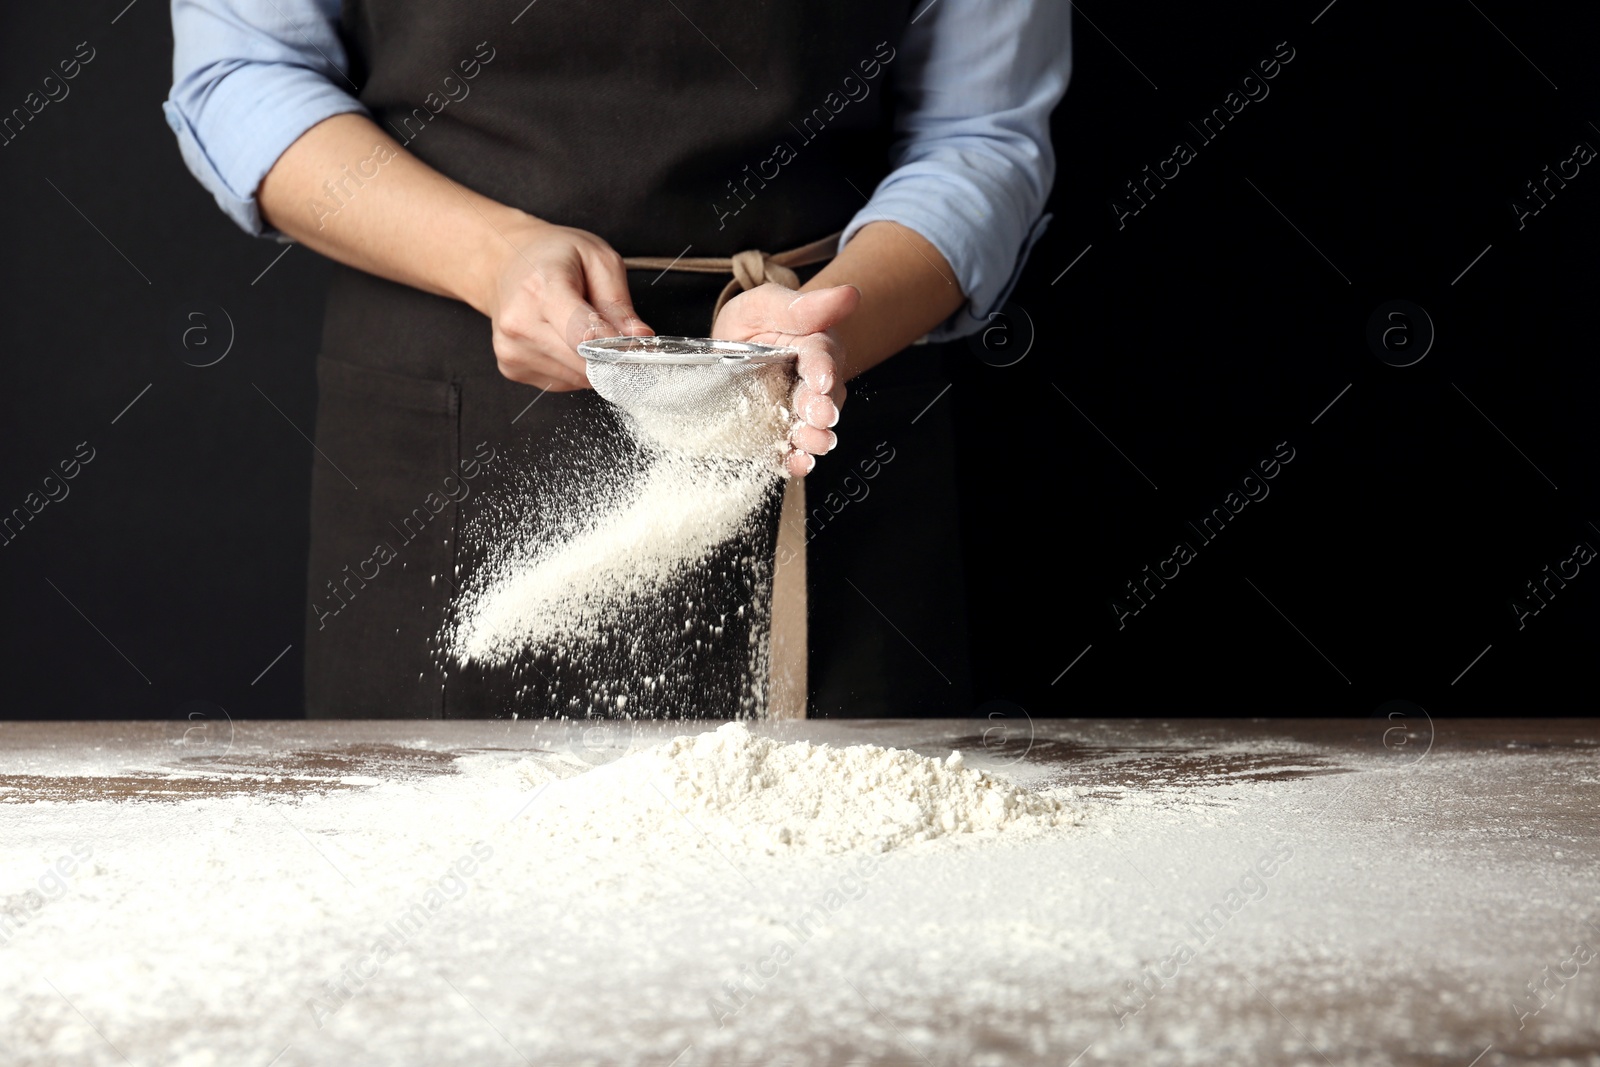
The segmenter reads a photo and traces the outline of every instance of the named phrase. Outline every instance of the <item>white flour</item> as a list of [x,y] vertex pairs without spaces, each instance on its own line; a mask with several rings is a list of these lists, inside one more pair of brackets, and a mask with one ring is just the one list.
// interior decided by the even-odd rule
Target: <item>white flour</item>
[[566,637],[596,637],[617,621],[624,609],[661,591],[719,545],[740,533],[770,491],[776,474],[748,465],[711,464],[663,453],[614,497],[606,498],[570,538],[513,545],[506,557],[463,592],[461,620],[453,638],[458,658],[489,663],[504,662],[523,648]]
[[[1015,764],[988,790],[950,768],[935,724],[900,733],[943,760],[841,745],[827,750],[748,742],[737,731],[639,752],[597,771],[576,774],[577,727],[505,723],[505,734],[454,732],[455,772],[428,776],[360,764],[361,779],[342,788],[327,762],[193,766],[130,752],[126,725],[99,724],[106,741],[75,753],[1,736],[0,908],[21,907],[25,921],[0,935],[0,1061],[8,1067],[483,1065],[909,1065],[1187,1067],[1224,1062],[1246,1067],[1597,1064],[1594,965],[1560,989],[1555,976],[1578,940],[1600,944],[1593,815],[1600,798],[1599,747],[1433,755],[1400,771],[1380,757],[1337,759],[1354,773],[1240,781],[1235,753],[1160,729],[1085,723],[1070,729],[1076,754],[1066,764]],[[981,797],[1043,772],[1066,778],[1082,823],[1050,830],[1024,817],[993,831],[908,840],[911,829],[990,810]],[[45,800],[23,777],[112,776],[136,771],[217,786],[154,800]],[[457,724],[423,724],[387,739],[428,755]],[[1156,760],[1197,767],[1187,785],[1145,783],[1136,773]],[[807,833],[769,852],[750,812]],[[810,723],[752,732],[848,739],[855,727]],[[1192,929],[1242,887],[1245,896],[1216,937]],[[1544,1009],[1519,1021],[1529,981],[1549,980]],[[1246,885],[1262,855],[1293,847],[1271,877]],[[817,817],[785,822],[778,796],[814,805]],[[1174,976],[1162,966],[1180,940],[1199,953]],[[888,851],[874,853],[867,828],[886,812]],[[905,809],[861,788],[878,773]],[[285,753],[243,731],[243,754]],[[974,767],[993,757],[976,743],[964,753]]]
[[673,365],[595,362],[589,366],[589,379],[599,394],[628,414],[631,430],[643,441],[673,453],[757,461],[765,469],[775,470],[792,417],[786,406],[794,383],[792,363],[760,364]]
[[713,732],[683,736],[569,779],[547,765],[524,762],[518,768],[530,785],[549,784],[536,832],[554,837],[612,842],[647,841],[651,850],[684,846],[697,850],[705,840],[742,851],[880,852],[945,836],[976,833],[1036,831],[1075,823],[1075,814],[1054,797],[1025,791],[985,773],[967,768],[959,751],[940,761],[905,750],[863,745],[840,748],[801,741],[789,744],[754,735],[741,723],[727,723]]
[[458,619],[446,643],[457,660],[495,664],[507,662],[523,649],[567,639],[602,639],[626,611],[656,596],[701,563],[714,549],[745,532],[782,477],[781,462],[791,417],[785,406],[792,383],[790,366],[779,364],[737,369],[717,365],[666,367],[632,364],[594,364],[590,373],[598,392],[625,410],[629,429],[644,451],[646,465],[563,505],[578,511],[563,534],[544,529],[525,531],[497,552],[479,573],[470,577],[458,601]]

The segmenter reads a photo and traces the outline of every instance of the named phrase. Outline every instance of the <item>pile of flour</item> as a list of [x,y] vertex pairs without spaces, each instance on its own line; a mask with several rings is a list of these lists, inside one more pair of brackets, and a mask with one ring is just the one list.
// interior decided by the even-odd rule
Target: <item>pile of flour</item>
[[801,741],[788,744],[754,734],[735,721],[710,732],[681,737],[594,769],[523,762],[516,769],[529,786],[544,786],[528,833],[579,843],[646,843],[652,853],[711,844],[738,852],[882,852],[938,838],[971,833],[1024,833],[1077,823],[1078,814],[1051,795],[1031,792],[965,765],[960,751],[940,761],[911,751],[864,745],[840,748]]
[[447,646],[457,660],[494,664],[508,662],[522,650],[565,640],[601,639],[625,614],[683,577],[719,546],[744,533],[783,477],[781,464],[793,418],[786,405],[793,385],[792,366],[664,366],[596,363],[589,370],[597,391],[625,411],[627,426],[645,459],[640,469],[615,471],[615,478],[566,504],[579,512],[562,533],[534,529],[506,544],[463,589]]

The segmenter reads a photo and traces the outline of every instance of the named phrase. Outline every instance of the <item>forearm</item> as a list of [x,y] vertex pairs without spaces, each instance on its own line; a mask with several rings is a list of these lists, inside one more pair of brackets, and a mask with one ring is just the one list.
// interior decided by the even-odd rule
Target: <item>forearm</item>
[[262,181],[257,197],[269,225],[324,255],[351,266],[429,292],[461,300],[488,314],[496,268],[522,229],[539,221],[454,183],[402,149],[396,141],[364,115],[341,114],[321,122],[299,137],[283,154]]
[[801,288],[806,291],[846,284],[857,286],[863,298],[857,311],[834,328],[845,349],[841,377],[849,379],[887,359],[924,335],[955,312],[966,301],[948,262],[929,241],[917,232],[895,222],[883,221],[865,225],[826,267]]

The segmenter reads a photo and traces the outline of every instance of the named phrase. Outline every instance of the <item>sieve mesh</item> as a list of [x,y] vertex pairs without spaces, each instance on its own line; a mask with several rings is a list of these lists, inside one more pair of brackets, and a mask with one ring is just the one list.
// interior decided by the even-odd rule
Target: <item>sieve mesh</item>
[[767,452],[782,455],[791,419],[787,404],[794,385],[795,351],[751,344],[688,338],[613,338],[579,345],[586,360],[589,379],[598,394],[624,412],[642,444],[699,455],[753,458]]

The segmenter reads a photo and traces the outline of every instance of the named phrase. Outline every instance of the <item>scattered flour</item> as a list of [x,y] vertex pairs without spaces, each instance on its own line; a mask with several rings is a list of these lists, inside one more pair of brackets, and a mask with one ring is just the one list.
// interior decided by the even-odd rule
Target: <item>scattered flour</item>
[[748,531],[778,487],[791,414],[785,406],[794,381],[790,364],[682,366],[595,363],[589,370],[598,393],[625,411],[628,429],[643,451],[641,468],[617,472],[617,479],[570,503],[580,514],[563,535],[539,528],[514,538],[464,587],[447,645],[458,662],[507,663],[522,650],[562,640],[601,639],[628,611],[684,578],[716,548]]
[[[1027,832],[1046,818],[1017,818],[998,833],[952,833],[916,844],[903,835],[953,814],[981,824],[986,789],[942,761],[847,744],[862,735],[886,744],[964,743],[973,768],[997,755],[967,740],[984,720],[942,731],[808,722],[752,731],[835,741],[833,749],[746,742],[738,732],[667,742],[581,776],[579,724],[397,724],[381,733],[368,724],[250,724],[230,765],[131,751],[129,724],[101,724],[84,744],[29,743],[22,723],[0,734],[0,1064],[10,1067],[461,1065],[947,1065],[1187,1067],[1223,1062],[1243,1067],[1600,1064],[1593,969],[1541,989],[1548,1002],[1533,1016],[1528,990],[1597,938],[1596,748],[1551,746],[1532,753],[1436,751],[1414,766],[1324,743],[1285,755],[1324,758],[1350,772],[1248,781],[1227,776],[1239,753],[1157,723],[1060,725],[1061,758],[1012,764],[987,791],[1004,797],[1013,778],[1056,783],[1083,820],[1069,829]],[[383,784],[332,788],[338,769],[285,756],[377,740],[421,748],[420,735],[454,763],[356,760],[350,768]],[[136,771],[213,785],[144,799],[39,799]],[[780,794],[814,806],[803,842],[775,847],[721,823],[779,809]],[[1129,768],[1153,760],[1194,765],[1225,772],[1158,786],[1155,805]],[[887,814],[889,851],[824,851],[872,836],[870,813]],[[619,810],[662,800],[657,787],[685,813],[667,819]],[[876,775],[909,805],[883,808],[865,785]],[[1285,844],[1294,852],[1263,884],[1253,871]],[[1214,938],[1206,930],[1222,904],[1237,910]],[[1178,941],[1197,950],[1173,977]],[[297,776],[325,784],[278,792]]]
[[940,761],[905,750],[862,745],[839,748],[802,741],[786,744],[754,734],[737,721],[710,732],[681,737],[569,778],[561,769],[525,761],[518,768],[529,785],[548,785],[536,831],[555,837],[613,842],[648,838],[652,851],[678,843],[697,849],[707,839],[740,851],[833,853],[862,850],[876,853],[955,834],[1037,831],[1076,823],[1076,812],[1051,795],[1026,791],[981,771],[967,768],[959,751]]

